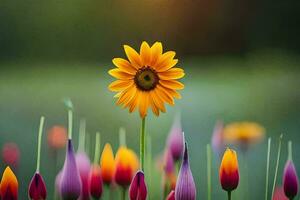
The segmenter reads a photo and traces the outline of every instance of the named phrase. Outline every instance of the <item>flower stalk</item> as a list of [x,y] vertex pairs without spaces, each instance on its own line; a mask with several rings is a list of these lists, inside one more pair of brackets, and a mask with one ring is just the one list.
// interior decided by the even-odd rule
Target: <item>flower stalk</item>
[[275,189],[277,177],[279,164],[281,152],[281,147],[283,135],[282,133],[279,138],[279,142],[277,156],[276,166],[275,171],[273,185],[271,198],[273,199]]
[[141,128],[140,137],[140,165],[141,165],[140,167],[143,172],[144,170],[144,164],[145,148],[145,139],[146,141],[145,132],[145,123],[146,119],[144,119],[147,117],[142,118]]
[[96,132],[96,140],[95,145],[94,160],[94,164],[98,164],[100,159],[100,148],[101,150],[100,141],[101,141],[100,134],[99,132]]
[[37,159],[36,168],[36,172],[39,172],[40,170],[40,163],[41,149],[41,145],[42,135],[44,124],[45,117],[43,116],[41,116],[40,121],[38,136],[38,144]]
[[268,193],[269,177],[269,170],[270,158],[271,142],[271,138],[268,138],[268,142],[267,155],[267,159],[266,174],[266,179],[265,194],[265,200],[268,200]]

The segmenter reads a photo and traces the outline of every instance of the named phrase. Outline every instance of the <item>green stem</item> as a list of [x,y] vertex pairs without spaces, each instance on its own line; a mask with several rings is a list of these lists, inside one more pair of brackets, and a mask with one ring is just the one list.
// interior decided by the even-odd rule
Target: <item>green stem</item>
[[144,164],[145,148],[145,116],[142,120],[141,128],[140,137],[140,160],[141,170],[144,171]]
[[71,139],[72,139],[72,134],[73,120],[73,113],[71,109],[69,109],[68,112],[68,138]]
[[273,185],[272,190],[272,194],[271,199],[273,199],[274,192],[275,190],[276,182],[278,171],[279,164],[281,151],[281,146],[283,135],[282,133],[279,138],[279,142],[278,149],[277,158],[275,171]]
[[94,164],[99,164],[100,156],[100,133],[98,132],[97,131],[96,136],[95,148],[94,157]]
[[231,191],[229,191],[227,192],[228,196],[228,200],[231,200]]
[[121,199],[124,200],[126,199],[126,189],[124,188],[122,188],[122,194],[120,195],[122,195]]
[[86,121],[83,119],[80,120],[79,135],[79,140],[78,151],[85,152],[85,145],[86,129]]
[[208,200],[211,200],[211,161],[212,163],[211,155],[211,151],[210,144],[207,144],[206,148],[207,150],[207,187],[208,191],[207,189],[208,195],[207,193],[208,197]]
[[[152,140],[150,135],[148,133],[147,138],[147,153],[146,151],[147,159],[147,172],[145,173],[147,177],[148,185],[148,191],[151,191],[152,181]],[[148,199],[151,199],[150,193],[148,193]]]
[[43,129],[45,117],[43,116],[41,116],[40,121],[38,136],[38,146],[37,159],[36,168],[36,172],[39,172],[40,170],[40,164],[41,148],[41,144]]
[[126,146],[126,132],[125,128],[121,127],[119,130],[119,138],[120,146]]
[[265,194],[265,200],[268,200],[268,193],[269,177],[269,170],[270,158],[271,142],[271,138],[268,138],[268,142],[267,153],[267,159],[266,174],[266,179]]
[[292,160],[292,141],[289,141],[288,144],[288,159],[291,160]]

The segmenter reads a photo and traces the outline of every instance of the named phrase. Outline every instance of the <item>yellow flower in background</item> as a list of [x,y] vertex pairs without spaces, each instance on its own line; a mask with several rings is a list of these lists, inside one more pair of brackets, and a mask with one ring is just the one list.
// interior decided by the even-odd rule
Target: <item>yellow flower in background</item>
[[105,144],[101,157],[100,163],[101,171],[102,178],[104,183],[107,184],[111,184],[114,180],[115,162],[113,151],[110,144],[108,143],[106,144]]
[[264,138],[265,134],[265,129],[260,125],[256,123],[252,122],[237,122],[229,124],[224,128],[224,138],[227,143],[238,143],[247,147],[248,145],[253,144],[259,142]]
[[160,112],[166,112],[165,103],[172,105],[174,105],[174,97],[179,99],[182,96],[176,91],[183,89],[184,85],[176,80],[184,77],[184,72],[181,68],[173,67],[178,63],[178,59],[174,59],[175,55],[175,51],[168,51],[163,53],[162,43],[158,42],[154,43],[151,48],[147,42],[142,42],[139,53],[129,46],[124,44],[124,49],[127,56],[128,60],[121,58],[114,58],[112,61],[116,68],[109,71],[110,75],[118,79],[109,85],[109,89],[118,93],[114,96],[118,98],[117,105],[121,105],[125,108],[129,108],[130,113],[134,111],[137,107],[139,109],[140,115],[143,119],[147,114],[148,109],[150,106],[154,114],[158,116]]

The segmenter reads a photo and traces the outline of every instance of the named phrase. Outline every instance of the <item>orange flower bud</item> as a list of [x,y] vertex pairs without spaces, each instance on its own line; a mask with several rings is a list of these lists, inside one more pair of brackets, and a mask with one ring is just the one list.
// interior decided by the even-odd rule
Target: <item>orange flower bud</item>
[[101,157],[100,165],[101,167],[101,173],[103,181],[105,184],[109,184],[113,182],[115,167],[115,162],[113,152],[110,144],[108,143],[107,143],[104,148]]
[[5,200],[17,200],[18,198],[18,182],[16,177],[12,170],[11,171],[10,167],[6,167],[6,168],[3,174],[0,186],[0,199]]
[[219,173],[220,182],[223,189],[227,191],[231,191],[237,188],[239,181],[239,175],[238,164],[237,155],[235,151],[228,148],[227,148],[223,156],[223,157],[220,168]]
[[123,146],[121,146],[118,151],[116,155],[115,166],[116,166],[115,171],[115,182],[120,185],[124,187],[125,187],[129,186],[133,177],[137,171],[139,166],[139,162],[137,157],[135,153],[131,150]]

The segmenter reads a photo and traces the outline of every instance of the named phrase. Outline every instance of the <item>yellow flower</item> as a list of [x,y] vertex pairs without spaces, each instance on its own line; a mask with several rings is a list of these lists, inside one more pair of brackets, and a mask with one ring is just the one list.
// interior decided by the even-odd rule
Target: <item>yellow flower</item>
[[252,122],[237,122],[229,124],[224,128],[224,140],[230,143],[240,143],[243,145],[247,145],[258,142],[264,138],[265,131],[263,127],[256,123]]
[[113,151],[110,144],[108,143],[106,144],[105,144],[101,157],[100,164],[101,168],[101,172],[102,178],[104,183],[109,184],[110,184],[113,182],[115,166],[115,161],[113,153]]
[[174,106],[174,97],[179,99],[182,96],[176,91],[183,89],[184,85],[176,80],[184,77],[184,72],[181,68],[173,67],[177,64],[178,60],[173,58],[175,57],[175,51],[168,51],[163,53],[162,45],[159,41],[155,43],[150,47],[148,43],[143,41],[140,48],[140,53],[136,52],[134,49],[127,45],[124,45],[124,49],[127,56],[128,60],[121,58],[114,58],[112,61],[116,68],[109,71],[110,75],[118,79],[109,85],[109,89],[118,93],[114,96],[118,98],[117,105],[121,105],[125,108],[129,107],[129,113],[133,112],[137,108],[139,108],[140,115],[143,119],[147,114],[148,109],[150,106],[154,114],[158,116],[160,112],[166,112],[164,102]]

